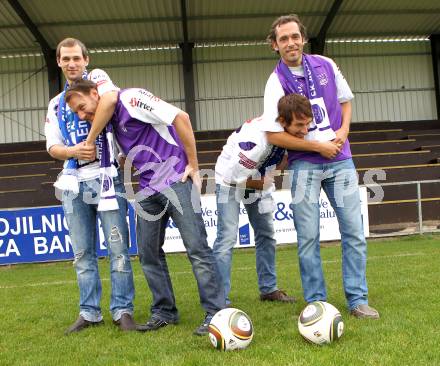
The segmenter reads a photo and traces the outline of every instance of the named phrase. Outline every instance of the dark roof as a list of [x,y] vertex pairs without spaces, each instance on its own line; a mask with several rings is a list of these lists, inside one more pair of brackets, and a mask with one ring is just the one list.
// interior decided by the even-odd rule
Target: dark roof
[[[317,37],[324,29],[328,38],[414,37],[426,37],[431,34],[440,32],[440,1],[436,0],[322,0],[318,1],[302,0],[278,0],[274,1],[262,0],[163,0],[159,1],[145,0],[78,0],[74,1],[58,0],[0,0],[0,54],[41,51],[41,44],[53,49],[60,40],[66,37],[80,38],[89,48],[108,47],[127,47],[164,44],[178,44],[185,40],[185,26],[188,42],[201,43],[237,41],[264,41],[273,20],[280,14],[298,13],[308,30],[309,38]],[[182,16],[182,4],[186,5],[186,17]]]

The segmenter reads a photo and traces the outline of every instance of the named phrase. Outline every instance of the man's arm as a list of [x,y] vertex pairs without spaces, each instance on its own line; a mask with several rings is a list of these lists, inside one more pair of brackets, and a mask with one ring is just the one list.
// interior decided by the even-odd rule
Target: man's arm
[[186,112],[180,111],[176,116],[173,122],[173,125],[184,147],[185,152],[188,160],[188,165],[182,178],[182,182],[185,182],[189,175],[192,179],[194,184],[201,188],[201,183],[198,171],[199,170],[197,154],[196,145],[195,139],[189,116]]
[[59,95],[50,101],[46,118],[46,122],[44,128],[46,139],[47,150],[50,156],[59,160],[66,160],[72,158],[76,158],[82,160],[87,160],[91,161],[95,159],[95,147],[85,146],[84,142],[78,144],[74,146],[65,146],[59,127],[56,110],[58,109]]
[[246,188],[258,190],[265,190],[269,188],[274,184],[274,177],[280,174],[279,170],[274,169],[269,172],[264,176],[259,179],[254,179],[250,178],[246,180],[245,184]]
[[246,189],[247,188],[249,189],[262,190],[270,185],[267,184],[267,178],[266,181],[264,177],[259,180],[249,179],[245,182]]
[[101,96],[96,110],[93,122],[86,141],[86,145],[94,145],[97,137],[105,127],[112,117],[118,100],[118,91],[109,91]]
[[341,103],[341,107],[342,117],[341,127],[336,131],[335,130],[336,136],[337,137],[333,140],[338,144],[344,144],[347,139],[349,132],[351,120],[352,112],[352,106],[351,101],[346,101],[348,102]]
[[96,157],[96,152],[95,141],[100,132],[104,129],[106,125],[113,115],[117,101],[118,95],[118,91],[109,91],[101,97],[96,111],[94,120],[86,141],[73,146],[68,146],[57,144],[50,147],[49,154],[54,158],[60,160],[66,160],[70,158],[75,158],[80,160],[93,161]]
[[329,62],[330,62],[333,68],[335,75],[336,91],[338,100],[340,104],[341,108],[342,115],[341,119],[341,126],[336,132],[336,137],[334,141],[339,144],[344,144],[348,137],[352,114],[352,105],[351,101],[354,97],[349,85],[347,81],[344,77],[341,71],[336,64],[332,59],[321,56]]
[[50,147],[49,152],[50,156],[56,159],[61,160],[66,160],[71,158],[75,158],[81,160],[93,161],[96,156],[96,149],[94,145],[86,145],[85,142],[82,142],[73,146],[69,146],[61,145],[57,144]]
[[336,156],[340,151],[340,147],[334,142],[329,141],[327,142],[321,142],[313,140],[305,140],[294,136],[286,132],[266,132],[268,143],[290,150],[301,151],[307,151],[316,152],[320,154],[325,158],[330,159]]
[[270,127],[266,132],[267,138],[269,143],[290,150],[316,152],[328,159],[335,157],[340,152],[340,148],[334,142],[321,142],[314,140],[306,140],[295,137],[282,130],[281,126],[275,121],[278,115],[278,111],[277,107],[279,99],[285,94],[277,76],[273,72],[267,81],[264,94],[264,117]]

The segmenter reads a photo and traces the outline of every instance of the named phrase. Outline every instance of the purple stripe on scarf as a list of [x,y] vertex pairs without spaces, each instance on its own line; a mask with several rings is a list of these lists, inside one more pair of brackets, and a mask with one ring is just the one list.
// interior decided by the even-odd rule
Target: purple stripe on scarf
[[286,95],[294,93],[302,95],[310,99],[316,98],[323,97],[323,92],[321,86],[316,81],[311,68],[310,63],[309,55],[303,54],[302,59],[302,63],[304,70],[304,76],[306,80],[305,86],[306,90],[305,91],[298,79],[299,78],[294,76],[287,65],[280,59],[274,71],[277,75],[281,84]]

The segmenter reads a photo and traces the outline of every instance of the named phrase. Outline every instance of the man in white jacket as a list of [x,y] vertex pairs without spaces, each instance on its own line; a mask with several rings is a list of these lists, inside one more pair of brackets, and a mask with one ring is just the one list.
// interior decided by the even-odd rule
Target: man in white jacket
[[[264,127],[266,121],[261,117],[245,122],[241,127],[231,134],[218,159],[215,167],[216,193],[218,215],[217,236],[213,249],[225,291],[226,303],[230,304],[229,294],[231,286],[230,276],[231,272],[232,250],[237,240],[240,200],[244,203],[250,222],[255,233],[256,259],[256,267],[261,301],[295,302],[294,297],[289,296],[277,287],[277,280],[275,266],[275,244],[272,212],[275,206],[271,194],[274,189],[273,176],[275,168],[282,162],[285,155],[285,149],[268,144]],[[298,94],[291,94],[280,99],[278,106],[278,121],[287,133],[301,139],[306,135],[313,116],[309,101],[304,97]],[[323,153],[329,154],[338,150],[332,142],[320,143],[314,141],[313,146],[318,146]]]
[[[79,316],[75,323],[66,330],[66,334],[80,331],[88,327],[103,324],[103,319],[100,306],[101,294],[101,286],[96,253],[96,224],[99,215],[108,248],[110,262],[111,292],[110,309],[114,323],[123,330],[129,331],[137,329],[133,317],[134,284],[131,263],[128,253],[129,241],[128,228],[126,218],[127,204],[122,195],[125,191],[123,183],[119,176],[112,177],[112,185],[114,206],[101,209],[100,204],[105,204],[112,200],[101,200],[100,162],[96,157],[96,147],[84,144],[90,129],[90,124],[71,111],[64,99],[64,91],[50,101],[45,126],[48,153],[54,158],[65,161],[64,169],[55,186],[63,190],[62,197],[63,210],[68,224],[74,255],[74,262],[80,294],[79,307]],[[107,74],[103,70],[95,69],[87,74],[86,68],[89,61],[87,50],[82,42],[73,38],[67,38],[59,43],[57,49],[57,61],[66,79],[65,91],[76,79],[87,78],[97,83],[99,92],[102,96],[100,108],[104,113],[97,111],[96,118],[110,119],[114,109],[109,112],[107,108],[117,96],[119,88],[114,85]]]

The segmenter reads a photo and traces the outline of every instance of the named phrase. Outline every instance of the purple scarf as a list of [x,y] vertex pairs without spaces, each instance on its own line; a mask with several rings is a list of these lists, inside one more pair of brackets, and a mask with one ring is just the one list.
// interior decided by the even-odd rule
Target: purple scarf
[[305,89],[299,78],[294,76],[287,65],[280,59],[274,71],[277,75],[285,94],[286,95],[294,93],[299,94],[307,98],[312,102],[311,105],[314,118],[314,121],[308,129],[309,135],[307,139],[316,140],[322,140],[327,141],[335,138],[335,134],[330,125],[328,118],[328,113],[324,101],[320,105],[311,101],[321,98],[323,100],[324,93],[320,84],[316,79],[316,77],[312,71],[311,60],[310,56],[306,54],[302,54],[302,63],[304,71],[305,83]]
[[110,122],[98,137],[97,142],[98,149],[100,150],[100,177],[101,185],[100,200],[98,206],[98,211],[106,211],[119,209],[119,206],[116,197],[114,186],[113,178],[117,176],[118,174],[117,168],[118,164],[115,158],[113,148],[113,130]]
[[[311,125],[306,139],[310,140],[327,141],[331,140],[335,138],[335,131],[340,128],[342,118],[340,104],[337,98],[337,86],[334,77],[334,73],[332,65],[326,60],[314,55],[302,54],[302,65],[304,69],[304,75],[305,83],[300,81],[301,78],[294,75],[286,64],[280,60],[274,70],[283,89],[286,95],[293,93],[301,94],[306,97],[311,101],[314,120]],[[329,160],[316,153],[297,151],[289,151],[289,163],[297,159],[304,160],[314,163],[325,163],[339,161],[346,159],[351,158],[351,153],[348,138],[342,148],[342,152],[334,158]],[[326,82],[321,84],[324,79]]]
[[287,65],[280,59],[274,71],[277,75],[281,84],[286,95],[294,93],[302,95],[310,99],[322,97],[323,95],[320,85],[316,81],[311,69],[310,65],[309,56],[303,53],[302,58],[302,64],[304,69],[304,73],[306,80],[305,87],[304,91],[303,85],[299,82],[297,77],[294,76]]

